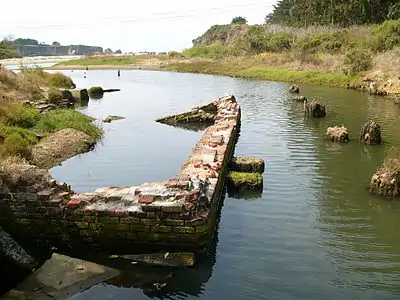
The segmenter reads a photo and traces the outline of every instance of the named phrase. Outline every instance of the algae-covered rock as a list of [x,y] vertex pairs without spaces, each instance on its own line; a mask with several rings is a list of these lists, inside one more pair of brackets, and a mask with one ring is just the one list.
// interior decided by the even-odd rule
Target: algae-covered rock
[[322,118],[326,116],[326,112],[325,105],[322,104],[315,100],[313,100],[309,102],[308,101],[304,101],[304,111],[305,117],[320,118]]
[[104,93],[104,91],[102,87],[98,86],[93,86],[95,87],[92,87],[88,90],[88,94],[90,98],[95,99],[99,99],[103,97]]
[[190,111],[186,112],[157,119],[156,122],[172,125],[176,125],[186,123],[203,123],[210,124],[214,123],[217,111],[217,107],[215,103],[212,103],[205,105],[194,108]]
[[384,196],[390,199],[398,198],[400,194],[400,159],[396,158],[387,158],[383,164],[383,165],[379,167],[377,171],[372,177],[370,183],[369,189],[371,194],[379,196]]
[[113,121],[125,119],[125,117],[119,116],[113,116],[111,115],[107,117],[102,121],[105,123],[111,123]]
[[340,126],[336,126],[332,127],[328,127],[327,130],[326,134],[327,138],[331,140],[333,142],[338,142],[342,143],[350,141],[349,140],[349,136],[347,128],[343,126],[339,127]]
[[360,141],[365,143],[368,144],[381,144],[382,142],[381,133],[381,129],[380,125],[375,122],[371,120],[369,120],[362,126],[360,136]]
[[291,87],[290,85],[289,92],[294,93],[299,93],[300,89],[299,86],[295,85],[292,85]]
[[263,177],[260,173],[240,172],[233,171],[228,173],[227,178],[227,182],[228,186],[230,189],[239,190],[261,190],[263,186]]
[[70,91],[72,95],[74,100],[78,102],[83,101],[89,101],[89,95],[87,90],[85,89],[75,89]]
[[230,164],[230,168],[232,171],[245,172],[250,172],[263,173],[265,169],[265,163],[262,159],[254,157],[233,157],[231,160]]

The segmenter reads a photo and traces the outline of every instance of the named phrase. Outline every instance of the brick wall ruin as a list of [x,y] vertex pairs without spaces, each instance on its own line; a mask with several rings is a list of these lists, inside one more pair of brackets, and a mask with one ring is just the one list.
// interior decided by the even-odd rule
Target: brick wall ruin
[[0,172],[0,224],[11,234],[19,239],[32,240],[60,248],[86,245],[108,251],[119,252],[135,251],[140,245],[157,249],[198,249],[206,247],[210,242],[214,232],[218,209],[228,164],[233,154],[240,122],[240,108],[233,96],[225,96],[213,102],[216,108],[215,123],[208,127],[177,175],[164,182],[154,182],[132,187],[104,187],[91,193],[75,194],[67,184],[58,182],[50,177],[47,171],[30,165]]

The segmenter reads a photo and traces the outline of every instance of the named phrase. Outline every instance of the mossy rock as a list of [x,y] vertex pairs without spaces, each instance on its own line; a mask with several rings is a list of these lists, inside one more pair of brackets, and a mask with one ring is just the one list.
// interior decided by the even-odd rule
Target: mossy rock
[[260,173],[240,172],[233,171],[228,173],[227,178],[227,182],[228,188],[234,190],[238,191],[243,190],[262,190],[263,186],[263,177]]
[[99,99],[103,97],[104,93],[104,91],[102,87],[98,86],[93,86],[95,87],[91,87],[88,91],[89,97],[93,99]]
[[265,163],[262,159],[254,157],[233,157],[231,160],[230,164],[230,168],[232,171],[245,172],[254,172],[262,174],[264,172],[265,168]]
[[372,177],[370,183],[369,189],[370,193],[377,196],[381,196],[386,197],[390,199],[398,199],[400,196],[400,158],[389,158],[391,157],[385,159],[384,163],[379,167],[377,171]]
[[360,141],[365,143],[368,144],[382,144],[381,129],[380,125],[375,122],[371,120],[369,120],[362,126],[360,134]]

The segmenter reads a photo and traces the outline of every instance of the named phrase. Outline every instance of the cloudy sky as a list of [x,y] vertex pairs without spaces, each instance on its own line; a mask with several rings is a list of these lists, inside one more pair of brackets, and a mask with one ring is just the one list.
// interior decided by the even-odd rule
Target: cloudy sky
[[19,0],[17,1],[8,1],[0,19],[0,37],[11,35],[14,37],[33,38],[42,42],[51,43],[56,40],[62,44],[79,44],[96,45],[115,50],[120,49],[125,52],[134,51],[162,51],[181,50],[191,46],[192,39],[202,34],[212,25],[229,23],[234,16],[245,16],[251,25],[263,23],[266,14],[270,12],[276,0],[213,0],[190,1],[176,0],[95,0],[71,0],[65,1],[43,0]]

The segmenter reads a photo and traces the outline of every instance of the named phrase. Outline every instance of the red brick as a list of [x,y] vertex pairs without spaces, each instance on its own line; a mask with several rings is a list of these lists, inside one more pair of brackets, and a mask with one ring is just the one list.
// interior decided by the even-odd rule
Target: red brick
[[118,209],[114,211],[114,215],[116,216],[120,216],[121,217],[126,216],[128,215],[127,211]]
[[83,200],[78,200],[78,199],[76,200],[71,200],[65,205],[69,208],[72,209],[76,209],[85,205],[91,204],[87,201]]
[[176,201],[177,200],[181,199],[185,197],[185,194],[177,194],[175,197]]
[[213,163],[211,166],[211,169],[215,171],[219,171],[221,169],[221,165],[218,161],[217,163]]
[[210,141],[208,144],[209,146],[214,148],[218,146],[220,144]]
[[168,181],[165,185],[166,188],[176,188],[178,183],[179,182],[175,180],[172,180]]
[[152,196],[144,195],[140,195],[139,198],[139,203],[144,204],[151,204],[153,201],[154,197]]
[[193,163],[194,167],[196,168],[200,168],[203,162],[200,160],[195,160]]
[[95,210],[91,208],[84,208],[84,214],[87,215],[91,215],[95,214]]
[[189,203],[185,203],[184,206],[185,210],[187,211],[191,211],[195,210],[196,207],[197,206],[192,203],[188,202]]

